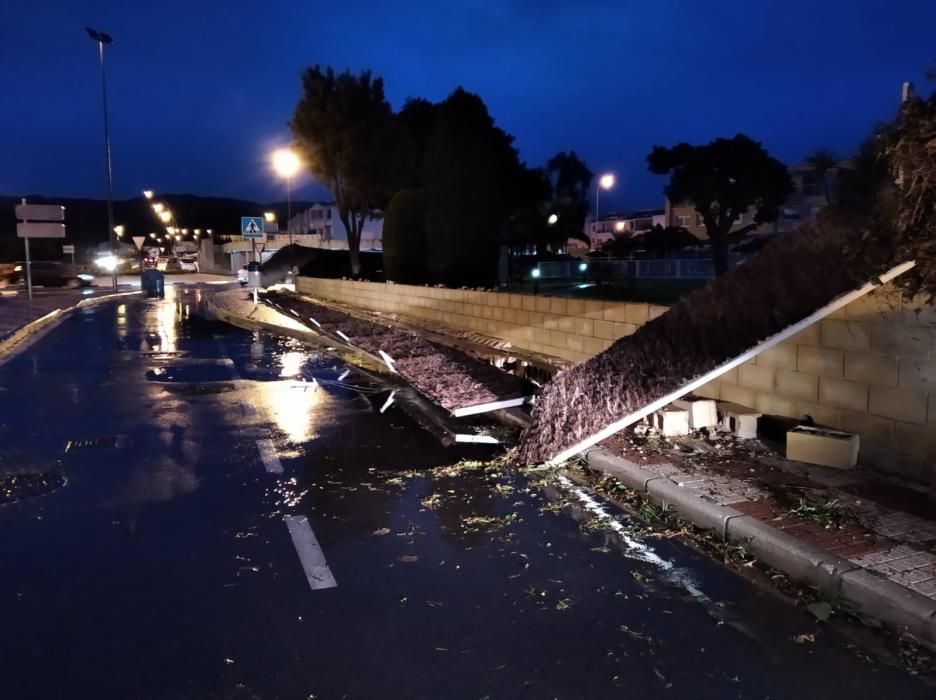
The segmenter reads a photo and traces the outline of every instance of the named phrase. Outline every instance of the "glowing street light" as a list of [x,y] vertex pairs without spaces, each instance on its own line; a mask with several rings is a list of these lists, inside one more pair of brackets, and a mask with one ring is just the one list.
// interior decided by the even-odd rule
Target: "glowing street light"
[[291,227],[288,225],[291,218],[291,180],[299,171],[301,167],[301,161],[293,150],[286,148],[281,148],[273,152],[272,157],[272,162],[273,168],[277,175],[286,179],[287,189],[287,232],[289,235],[289,244],[292,245]]
[[264,212],[264,218],[267,223],[274,223],[276,220],[276,216],[274,212]]
[[172,214],[169,210],[165,210],[165,209],[159,212],[159,217],[162,222],[168,224],[172,219]]
[[213,229],[206,229],[206,232],[209,236],[213,234]]
[[183,228],[182,227],[181,232],[183,235],[187,235],[188,234],[188,230],[187,228]]
[[143,193],[144,197],[148,200],[152,199],[154,194],[152,190],[144,190]]
[[161,214],[165,209],[165,205],[161,202],[157,202],[152,205],[152,207],[154,211],[157,215]]
[[616,182],[616,176],[612,173],[606,173],[601,175],[598,181],[598,185],[596,188],[596,196],[595,219],[596,225],[599,218],[599,194],[602,189],[609,190],[613,188]]
[[555,225],[558,221],[559,218],[557,214],[554,213],[549,215],[547,222],[550,225]]
[[196,235],[197,236],[201,234],[201,229],[197,228],[195,228],[193,232],[195,236]]
[[114,230],[115,234],[119,237],[123,236],[123,235],[125,231],[125,227],[122,225],[118,225],[114,227]]
[[150,233],[149,236],[150,238],[154,239],[158,238],[157,237],[156,233]]

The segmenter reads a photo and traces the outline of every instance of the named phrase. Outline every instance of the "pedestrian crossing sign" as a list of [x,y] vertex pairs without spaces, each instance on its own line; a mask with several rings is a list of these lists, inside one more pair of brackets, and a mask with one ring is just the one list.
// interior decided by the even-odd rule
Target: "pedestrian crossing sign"
[[264,225],[262,217],[241,217],[241,234],[243,238],[251,238],[260,239],[265,238]]

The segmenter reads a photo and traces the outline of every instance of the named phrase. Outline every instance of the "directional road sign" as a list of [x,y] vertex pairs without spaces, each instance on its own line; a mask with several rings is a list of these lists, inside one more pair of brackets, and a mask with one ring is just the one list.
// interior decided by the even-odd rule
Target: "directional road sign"
[[15,205],[15,217],[21,221],[43,221],[60,222],[65,220],[65,207],[60,205],[26,204]]
[[63,254],[74,254],[75,252],[75,246],[72,244],[65,244],[67,245],[63,245],[62,250]]
[[246,238],[261,239],[265,238],[264,225],[264,221],[262,217],[241,217],[241,231],[242,237]]
[[61,223],[37,222],[29,222],[29,223],[17,222],[17,236],[20,238],[65,238],[65,225]]

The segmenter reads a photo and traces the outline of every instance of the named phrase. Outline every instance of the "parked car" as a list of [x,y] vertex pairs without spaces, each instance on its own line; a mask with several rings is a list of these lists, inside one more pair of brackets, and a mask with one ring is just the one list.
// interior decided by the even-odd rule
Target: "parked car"
[[184,256],[179,259],[182,271],[189,272],[198,272],[199,269],[197,257],[193,256]]
[[175,273],[182,272],[183,270],[180,260],[177,257],[173,256],[168,258],[165,268],[165,273]]
[[[73,288],[90,285],[95,278],[91,275],[77,273],[72,265],[67,263],[50,261],[32,261],[30,265],[31,271],[31,278],[33,286],[55,287],[69,287]],[[13,268],[13,272],[9,279],[11,283],[26,284],[26,262],[16,262]]]

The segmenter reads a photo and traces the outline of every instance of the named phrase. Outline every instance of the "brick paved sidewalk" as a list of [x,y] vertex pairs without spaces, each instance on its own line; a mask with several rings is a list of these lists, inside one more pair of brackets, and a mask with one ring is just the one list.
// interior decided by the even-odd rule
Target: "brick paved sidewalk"
[[[936,601],[936,496],[896,484],[892,481],[861,470],[843,471],[785,461],[771,448],[758,441],[719,440],[714,447],[696,439],[677,439],[648,449],[644,441],[624,434],[611,439],[604,446],[612,451],[640,464],[641,468],[659,475],[692,492],[700,499],[732,508],[876,574]],[[826,507],[831,501],[833,509],[841,508],[843,519],[838,523],[804,517],[797,505]],[[904,492],[908,510],[874,500],[873,494],[886,491],[896,500],[893,494]],[[932,518],[923,517],[920,511],[932,513]]]
[[4,340],[23,326],[57,309],[70,307],[90,295],[83,294],[82,290],[69,290],[56,294],[37,296],[31,301],[23,295],[18,295],[14,297],[0,296],[0,341]]

